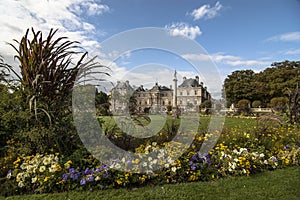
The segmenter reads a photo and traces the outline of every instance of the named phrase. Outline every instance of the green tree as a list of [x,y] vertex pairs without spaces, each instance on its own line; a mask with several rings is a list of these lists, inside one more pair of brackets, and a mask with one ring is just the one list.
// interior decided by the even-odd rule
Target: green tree
[[110,115],[109,106],[110,108],[109,97],[105,92],[100,91],[100,93],[96,88],[95,101],[97,112],[97,114],[101,116],[106,116]]
[[253,85],[255,75],[254,71],[250,70],[240,70],[234,72],[225,79],[224,84],[224,91],[228,105],[231,105],[232,103],[236,104],[239,100],[246,99],[252,100],[253,96],[252,94],[255,89]]
[[237,105],[238,109],[238,113],[242,113],[248,115],[251,111],[250,105],[250,101],[246,99],[241,99],[243,100],[239,100]]
[[285,97],[275,97],[271,99],[270,103],[270,107],[274,109],[276,111],[281,111],[279,112],[284,113],[286,112],[288,99]]
[[256,100],[252,102],[252,107],[255,108],[260,108],[258,107],[262,106],[262,102],[260,100]]

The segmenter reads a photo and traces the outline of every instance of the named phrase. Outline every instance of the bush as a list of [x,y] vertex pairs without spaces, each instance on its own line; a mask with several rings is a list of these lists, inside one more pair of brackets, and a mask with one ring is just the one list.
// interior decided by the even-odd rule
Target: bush
[[258,107],[262,106],[262,102],[260,100],[256,100],[252,102],[252,107],[255,108],[260,108]]
[[288,100],[286,97],[274,97],[276,98],[272,98],[270,102],[270,107],[274,109],[276,111],[282,112],[283,113],[285,112],[287,108],[287,104]]
[[245,99],[238,101],[237,105],[238,109],[238,114],[242,114],[249,115],[251,113],[250,102],[249,100]]

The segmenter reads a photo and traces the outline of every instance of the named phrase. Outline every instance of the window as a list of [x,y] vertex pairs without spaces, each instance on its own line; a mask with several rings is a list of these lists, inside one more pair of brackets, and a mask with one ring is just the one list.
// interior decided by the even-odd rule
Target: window
[[181,97],[183,94],[181,91],[180,93]]
[[195,95],[197,95],[197,91],[195,89]]
[[147,105],[147,101],[143,102],[146,104],[144,105]]
[[189,96],[189,92],[187,90],[187,96]]
[[197,99],[194,100],[194,105],[197,105]]
[[180,105],[182,105],[182,100],[180,100]]
[[140,105],[143,103],[140,101],[139,104]]
[[168,105],[171,105],[171,101],[167,102],[170,104]]
[[162,105],[165,105],[165,101],[164,102],[163,100]]

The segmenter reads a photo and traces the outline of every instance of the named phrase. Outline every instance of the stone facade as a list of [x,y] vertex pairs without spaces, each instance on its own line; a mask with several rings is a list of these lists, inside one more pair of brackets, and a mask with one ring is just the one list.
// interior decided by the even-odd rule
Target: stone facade
[[206,87],[204,87],[202,82],[199,82],[199,77],[191,78],[188,79],[184,77],[181,84],[177,87],[177,80],[176,73],[175,71],[173,82],[173,90],[172,86],[168,87],[162,86],[157,83],[150,89],[145,89],[142,84],[140,87],[134,88],[130,86],[129,81],[124,82],[126,83],[118,82],[117,84],[111,91],[111,111],[120,113],[121,112],[128,110],[129,97],[133,95],[136,102],[135,103],[137,107],[136,110],[139,112],[164,112],[172,110],[175,107],[179,108],[182,112],[187,111],[198,111],[200,105],[206,100],[210,100],[211,96]]

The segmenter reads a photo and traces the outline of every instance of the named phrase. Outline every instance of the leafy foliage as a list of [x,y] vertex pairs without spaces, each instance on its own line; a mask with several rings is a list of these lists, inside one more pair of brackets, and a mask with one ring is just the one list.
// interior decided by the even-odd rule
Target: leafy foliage
[[224,84],[224,97],[225,95],[229,107],[232,103],[237,104],[239,100],[247,99],[251,102],[258,100],[262,102],[262,107],[266,107],[270,102],[272,98],[286,96],[289,88],[294,88],[300,81],[300,61],[286,61],[282,62],[276,62],[272,64],[272,67],[266,69],[258,73],[254,73],[252,70],[243,70],[235,71],[231,74],[226,77]]

